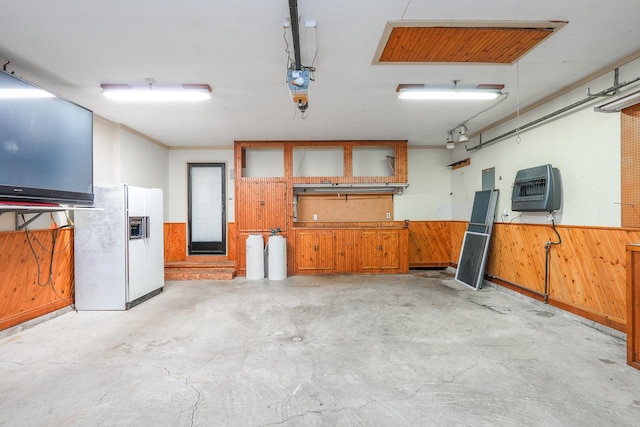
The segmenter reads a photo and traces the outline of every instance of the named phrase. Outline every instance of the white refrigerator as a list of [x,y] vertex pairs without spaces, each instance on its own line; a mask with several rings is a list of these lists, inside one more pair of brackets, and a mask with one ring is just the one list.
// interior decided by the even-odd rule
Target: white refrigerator
[[75,234],[74,244],[75,260],[75,310],[125,310],[161,292],[164,285],[163,200],[162,190],[137,187],[124,185],[94,187],[94,209],[74,212]]

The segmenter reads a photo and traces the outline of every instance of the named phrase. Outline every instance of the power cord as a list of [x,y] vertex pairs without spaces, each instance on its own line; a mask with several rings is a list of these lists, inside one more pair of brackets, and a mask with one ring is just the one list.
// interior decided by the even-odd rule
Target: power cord
[[552,227],[553,231],[555,232],[558,239],[558,241],[556,242],[548,242],[549,245],[560,245],[562,242],[562,240],[560,235],[556,227],[555,221],[552,214],[549,215],[551,215]]
[[[58,251],[56,251],[56,246],[60,230],[66,228],[73,228],[73,225],[65,225],[52,229],[52,246],[50,251],[31,231],[28,227],[25,227],[25,233],[26,239],[37,266],[37,277],[36,284],[40,287],[50,286],[54,294],[61,300],[65,298],[58,293],[55,287],[55,283],[53,279],[53,266],[55,254],[63,252],[69,248],[71,243],[71,238],[65,246]],[[41,279],[43,272],[39,257],[34,246],[34,241],[43,250],[50,255],[49,260],[49,273],[46,281],[42,283]],[[22,216],[23,222],[25,221],[24,213]]]
[[523,211],[522,213],[521,213],[518,215],[512,218],[509,222],[510,223],[511,223],[515,220],[520,218],[524,213]]
[[549,293],[549,276],[550,250],[551,246],[560,245],[562,241],[561,237],[556,227],[555,220],[553,216],[553,212],[548,213],[552,223],[552,228],[556,235],[558,240],[554,242],[550,240],[545,243],[545,271],[544,294],[544,304],[548,303]]

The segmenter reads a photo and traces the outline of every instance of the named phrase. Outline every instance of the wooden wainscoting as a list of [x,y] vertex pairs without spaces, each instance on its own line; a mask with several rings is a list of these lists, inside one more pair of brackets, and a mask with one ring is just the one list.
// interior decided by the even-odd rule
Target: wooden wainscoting
[[[563,243],[550,246],[548,293],[548,302],[557,307],[624,332],[627,320],[626,289],[626,245],[630,243],[640,243],[640,230],[620,228],[602,227],[556,226]],[[556,242],[557,236],[549,224],[519,224],[495,223],[493,231],[488,261],[485,272],[486,278],[496,283],[542,301],[545,288],[545,245],[547,241]],[[409,226],[410,236],[409,258],[411,267],[424,266],[440,266],[446,263],[447,249],[451,265],[458,260],[466,223],[450,221],[435,221],[431,222],[411,221]],[[451,245],[449,250],[444,243],[448,238]]]
[[468,227],[468,222],[456,221],[458,222],[452,222],[449,224],[450,228],[450,232],[452,247],[452,261],[457,265],[458,260],[459,260],[465,233]]
[[[640,242],[640,231],[618,228],[565,226],[556,226],[563,242],[559,245],[552,245],[550,249],[549,276],[549,303],[582,316],[622,331],[626,329],[626,244]],[[545,267],[545,245],[547,241],[556,242],[557,238],[550,225],[516,224],[495,224],[486,274],[517,284],[538,293],[544,293]]]
[[64,228],[55,230],[20,231],[0,233],[0,331],[73,304],[74,300],[74,263],[73,228]]
[[186,251],[187,244],[186,243],[186,223],[164,223],[164,262],[181,261],[185,260],[187,256]]
[[409,221],[409,265],[411,268],[420,267],[447,267],[458,261],[461,246],[468,223],[460,221]]

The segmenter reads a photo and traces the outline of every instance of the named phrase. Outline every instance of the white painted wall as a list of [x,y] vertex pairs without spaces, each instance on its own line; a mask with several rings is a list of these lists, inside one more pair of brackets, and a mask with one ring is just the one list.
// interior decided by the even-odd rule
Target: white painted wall
[[232,147],[218,149],[205,149],[201,150],[187,149],[173,149],[169,150],[169,165],[168,169],[170,204],[168,212],[169,216],[164,218],[166,222],[187,222],[188,218],[188,195],[187,190],[188,174],[187,163],[226,163],[227,222],[234,222],[235,215],[234,204],[234,175],[239,173],[239,171],[230,171],[234,166],[234,151]]
[[120,150],[120,183],[147,188],[158,188],[163,190],[163,201],[164,221],[167,222],[170,203],[168,166],[169,164],[169,150],[137,134],[131,132],[124,128],[120,127],[119,132]]
[[447,167],[451,162],[451,151],[444,149],[433,149],[408,146],[408,179],[410,186],[404,191],[403,195],[394,196],[394,220],[400,220],[451,220],[451,170]]
[[164,220],[167,220],[170,202],[169,197],[168,154],[169,150],[136,133],[132,132],[124,127],[95,115],[94,120],[94,185],[112,185],[125,184],[147,188],[158,188],[163,190],[164,210]]
[[93,171],[94,185],[116,185],[120,183],[119,179],[121,172],[120,153],[119,126],[115,123],[109,121],[99,116],[94,115],[93,141]]
[[[519,138],[512,136],[479,150],[467,151],[460,144],[455,150],[453,156],[454,161],[470,157],[471,165],[451,172],[452,204],[452,220],[469,220],[475,191],[481,190],[481,175],[483,169],[495,167],[496,186],[500,191],[497,213],[497,221],[510,221],[528,223],[545,223],[549,221],[546,213],[527,213],[511,212],[511,191],[517,170],[549,163],[560,170],[563,184],[563,201],[561,210],[555,215],[557,223],[572,225],[607,226],[620,226],[620,113],[607,114],[594,112],[593,107],[607,100],[601,99],[587,103],[571,111],[539,125],[522,131]],[[588,86],[594,93],[613,86],[613,71],[549,103],[483,135],[485,141],[537,119],[586,97]],[[634,80],[640,74],[640,60],[620,68],[620,81]],[[477,136],[466,145],[472,147],[478,144]],[[509,216],[501,216],[506,211]]]
[[120,160],[121,168],[120,181],[126,184],[148,188],[158,188],[163,189],[165,193],[168,191],[168,149],[146,140],[145,138],[121,128],[120,131]]

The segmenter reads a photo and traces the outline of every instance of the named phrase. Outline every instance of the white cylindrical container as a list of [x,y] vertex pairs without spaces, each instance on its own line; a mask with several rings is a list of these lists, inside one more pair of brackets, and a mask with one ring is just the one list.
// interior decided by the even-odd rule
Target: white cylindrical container
[[286,238],[277,235],[275,236],[270,236],[268,243],[268,278],[271,280],[284,280],[287,276],[287,268],[286,245]]
[[259,280],[265,278],[264,269],[264,257],[263,253],[264,241],[263,236],[259,234],[250,234],[246,240],[246,280]]

